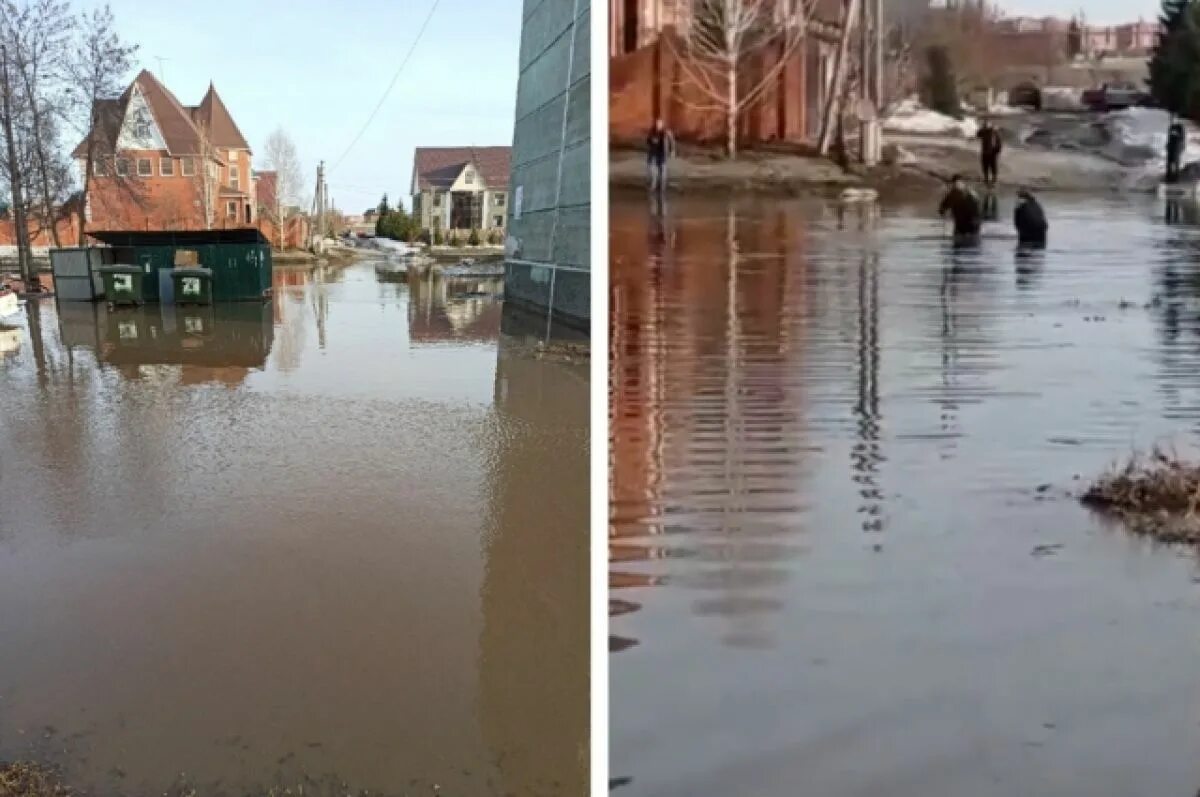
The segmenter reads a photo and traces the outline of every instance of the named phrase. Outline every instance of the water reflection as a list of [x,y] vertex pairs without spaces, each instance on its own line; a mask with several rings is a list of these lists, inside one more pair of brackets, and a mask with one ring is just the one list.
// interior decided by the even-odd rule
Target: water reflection
[[[1006,794],[1187,793],[1200,778],[1189,753],[1200,741],[1194,721],[1194,677],[1186,663],[1199,654],[1187,619],[1200,605],[1192,584],[1194,564],[1099,527],[1059,492],[1137,446],[1200,428],[1200,286],[1195,228],[1165,226],[1154,203],[1055,198],[1055,238],[1046,252],[1020,253],[1001,218],[974,248],[954,248],[928,208],[747,200],[675,200],[667,212],[620,197],[612,206],[610,315],[612,783],[631,795],[748,795],[823,794]],[[1063,546],[1054,558],[1030,556],[1046,543]]]
[[504,331],[498,300],[490,333],[481,317],[457,329],[443,302],[480,301],[479,285],[435,291],[427,318],[445,319],[436,348],[421,344],[422,323],[407,289],[387,299],[370,263],[335,271],[279,269],[269,303],[109,311],[105,306],[34,303],[18,321],[19,345],[0,361],[0,485],[0,606],[0,755],[0,759],[46,756],[75,785],[102,793],[159,793],[184,772],[201,793],[246,793],[281,783],[319,793],[318,782],[382,792],[575,795],[586,789],[587,705],[587,367],[540,360],[520,330]]

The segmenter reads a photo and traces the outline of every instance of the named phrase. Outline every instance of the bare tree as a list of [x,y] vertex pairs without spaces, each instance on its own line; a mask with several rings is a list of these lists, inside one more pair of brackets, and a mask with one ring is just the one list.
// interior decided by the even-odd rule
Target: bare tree
[[211,230],[214,226],[218,193],[219,166],[216,148],[213,146],[209,132],[204,125],[197,125],[197,151],[191,177],[202,215],[205,230]]
[[292,139],[283,128],[279,127],[268,136],[264,149],[264,163],[268,170],[274,171],[276,175],[275,207],[266,209],[278,228],[280,250],[284,248],[285,226],[290,216],[290,209],[304,205],[303,197],[304,183],[302,168],[297,149]]
[[92,177],[101,158],[113,172],[113,179],[121,181],[109,159],[115,154],[117,140],[104,140],[103,129],[110,120],[102,119],[102,101],[118,96],[124,87],[124,80],[131,67],[138,46],[124,43],[117,33],[111,9],[107,5],[80,16],[77,27],[80,34],[73,44],[74,52],[65,62],[75,112],[84,117],[85,149],[82,166],[82,197],[78,205],[78,245],[85,245],[87,207]]
[[63,65],[66,61],[67,47],[74,22],[67,3],[60,0],[6,0],[0,9],[5,21],[5,37],[13,67],[13,78],[23,95],[23,107],[28,115],[25,128],[32,156],[32,174],[36,176],[34,191],[27,196],[38,195],[42,222],[48,223],[55,246],[61,246],[57,229],[55,203],[60,198],[53,175],[62,171],[62,151],[53,117],[65,104]]
[[[10,55],[8,45],[0,41],[0,125],[3,129],[5,148],[5,162],[11,200],[16,242],[18,249],[18,270],[27,289],[36,289],[37,281],[33,263],[27,224],[24,194],[26,186],[25,172],[18,143],[18,128],[20,124],[21,99],[15,88],[10,72]],[[0,31],[4,39],[8,38],[5,31]]]
[[824,156],[828,154],[833,141],[834,132],[841,128],[841,119],[844,101],[847,95],[847,76],[849,72],[850,50],[850,42],[855,23],[859,16],[859,0],[850,0],[844,5],[841,20],[841,34],[835,60],[834,71],[823,110],[821,132],[819,140],[819,153]]
[[[725,114],[727,147],[730,158],[736,157],[738,150],[738,122],[743,111],[759,101],[806,38],[812,11],[817,0],[693,0],[692,18],[683,42],[682,52],[677,53],[682,74]],[[750,65],[755,59],[772,63],[760,73],[751,75]]]

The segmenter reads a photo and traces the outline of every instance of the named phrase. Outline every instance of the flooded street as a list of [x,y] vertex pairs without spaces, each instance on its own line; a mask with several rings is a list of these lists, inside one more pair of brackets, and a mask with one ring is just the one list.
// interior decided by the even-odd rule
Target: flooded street
[[159,794],[182,779],[206,794],[242,794],[258,788],[336,783],[389,794],[578,795],[586,791],[588,736],[588,366],[544,361],[533,354],[548,325],[510,311],[497,296],[502,281],[400,277],[365,260],[344,270],[275,269],[271,303],[108,311],[102,306],[45,303],[18,316],[19,329],[0,337],[0,750],[0,759],[32,758],[63,765],[68,784],[129,794]]
[[880,215],[803,200],[677,200],[653,218],[643,197],[614,197],[612,208],[611,369],[611,777],[617,794],[642,797],[817,795],[831,797],[1193,795],[1200,786],[1200,658],[1200,573],[1194,555],[1137,539],[1083,510],[1069,494],[1131,451],[1163,441],[1195,447],[1200,426],[1200,236],[1193,214],[1174,212],[1169,225],[1160,201],[1047,197],[1052,226],[1049,252],[1017,259],[1008,198],[978,251],[953,252],[930,207],[889,207]]

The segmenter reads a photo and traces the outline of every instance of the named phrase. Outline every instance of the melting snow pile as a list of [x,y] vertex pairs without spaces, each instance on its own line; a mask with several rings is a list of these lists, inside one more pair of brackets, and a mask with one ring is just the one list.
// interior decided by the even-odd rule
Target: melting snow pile
[[[1124,163],[1141,165],[1146,183],[1160,180],[1165,169],[1166,145],[1170,121],[1170,115],[1163,110],[1135,107],[1107,114],[1105,122],[1111,141],[1108,154]],[[1194,164],[1200,160],[1200,129],[1185,121],[1186,143],[1182,158],[1183,165]],[[1194,167],[1186,172],[1195,172]]]
[[897,103],[883,121],[883,127],[886,132],[898,133],[960,136],[966,138],[974,137],[978,128],[976,121],[969,117],[960,120],[927,108],[914,99],[908,99]]

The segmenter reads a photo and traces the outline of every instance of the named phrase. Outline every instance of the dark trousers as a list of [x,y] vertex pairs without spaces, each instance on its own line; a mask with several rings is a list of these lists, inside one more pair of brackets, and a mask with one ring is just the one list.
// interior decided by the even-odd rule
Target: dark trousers
[[981,164],[984,182],[990,184],[994,184],[998,177],[998,171],[999,153],[985,153],[981,154]]
[[1166,181],[1169,184],[1173,184],[1178,181],[1180,173],[1180,165],[1178,157],[1170,157],[1167,162]]

